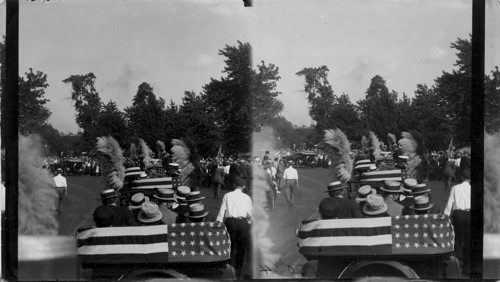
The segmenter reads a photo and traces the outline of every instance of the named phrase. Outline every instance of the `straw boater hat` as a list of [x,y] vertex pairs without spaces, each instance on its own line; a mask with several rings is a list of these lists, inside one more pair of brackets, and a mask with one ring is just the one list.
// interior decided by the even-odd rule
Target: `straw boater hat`
[[179,164],[177,163],[169,163],[168,165],[173,168],[178,168],[179,166]]
[[116,194],[114,189],[106,189],[108,190],[101,191],[100,196],[101,194],[101,200],[108,199],[108,198],[112,198],[116,197]]
[[139,178],[143,179],[141,178],[147,178],[147,174],[144,172],[142,172],[139,176]]
[[418,184],[417,180],[416,180],[412,178],[408,178],[404,180],[403,187],[403,192],[407,193],[411,193],[412,192],[412,188]]
[[129,208],[132,209],[140,209],[142,204],[145,202],[149,202],[149,198],[142,193],[135,193],[131,198],[131,203],[129,204]]
[[428,190],[425,183],[415,185],[412,189],[412,192],[410,192],[414,195],[418,195],[423,194],[431,191],[430,190],[429,188]]
[[137,218],[140,222],[147,223],[155,222],[160,220],[164,217],[162,213],[159,209],[158,205],[152,202],[144,202],[141,206],[141,210]]
[[332,192],[337,190],[341,190],[345,188],[340,181],[336,181],[329,183],[327,186],[327,191],[324,192]]
[[399,193],[403,192],[403,191],[400,186],[401,186],[399,182],[395,181],[385,181],[384,184],[380,189],[381,190],[388,193]]
[[175,197],[175,191],[171,189],[161,188],[157,190],[157,194],[153,195],[154,198],[165,201],[177,201],[177,199]]
[[200,191],[194,191],[187,194],[186,198],[186,202],[195,202],[200,201],[206,198],[202,196],[201,197]]
[[186,196],[191,192],[191,189],[187,186],[179,186],[177,189],[177,194],[176,192],[175,198],[184,201],[186,200]]
[[409,207],[410,208],[414,210],[426,210],[430,209],[435,205],[429,202],[431,201],[427,195],[421,195],[414,198],[414,204]]
[[370,187],[372,186],[368,185],[363,185],[365,186],[361,186],[358,190],[358,195],[356,199],[359,203],[360,202],[366,201],[366,197],[371,194],[376,194],[376,190]]
[[369,166],[369,170],[372,171],[376,170],[377,168],[378,167],[374,164],[372,164]]
[[367,196],[366,204],[363,207],[363,213],[367,214],[368,215],[376,215],[381,214],[387,211],[388,210],[388,206],[387,205],[384,201],[383,197],[378,194],[371,194]]
[[57,168],[56,171],[57,172],[59,173],[62,172],[62,168]]
[[204,210],[204,205],[200,203],[194,203],[196,204],[189,205],[189,212],[185,214],[187,217],[192,218],[199,218],[206,217],[209,213]]

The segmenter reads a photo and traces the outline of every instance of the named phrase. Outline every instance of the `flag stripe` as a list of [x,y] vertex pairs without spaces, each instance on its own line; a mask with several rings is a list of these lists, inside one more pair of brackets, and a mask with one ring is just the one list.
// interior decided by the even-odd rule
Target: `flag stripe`
[[298,237],[302,239],[309,237],[336,237],[359,236],[371,236],[383,234],[391,234],[391,226],[382,226],[380,227],[375,227],[367,228],[363,227],[357,228],[343,228],[321,229],[317,229],[309,231],[298,231]]
[[156,188],[160,189],[167,188],[173,188],[173,184],[154,184],[156,185],[146,186],[139,186],[131,187],[132,190],[151,189],[155,189]]
[[392,234],[383,234],[385,235],[363,236],[341,237],[313,237],[299,240],[299,246],[308,246],[312,247],[329,246],[371,246],[388,244],[392,244]]
[[77,239],[82,240],[86,239],[90,237],[101,237],[124,236],[148,236],[160,234],[167,234],[168,230],[167,225],[157,225],[155,226],[146,226],[148,227],[140,226],[116,227],[100,228],[96,228],[77,233]]
[[157,235],[136,236],[138,235],[126,236],[99,237],[92,237],[85,239],[77,241],[78,247],[86,245],[108,245],[141,244],[152,244],[162,242],[167,242],[167,234],[155,234]]
[[168,253],[154,253],[150,254],[132,253],[124,253],[122,254],[115,254],[93,255],[80,255],[82,263],[97,264],[133,264],[156,263],[168,263]]
[[94,245],[82,246],[78,248],[78,253],[81,255],[93,255],[116,254],[141,254],[164,253],[168,253],[168,243],[164,242],[163,243],[145,244],[133,244],[111,245]]
[[371,160],[367,159],[363,160],[360,160],[355,163],[355,166],[362,164],[371,163]]
[[391,217],[379,217],[375,218],[366,218],[344,219],[318,220],[301,226],[301,231],[310,231],[316,229],[346,228],[357,228],[361,226],[365,228],[391,226]]
[[351,256],[370,255],[386,255],[391,253],[391,244],[382,244],[384,245],[364,246],[332,246],[312,247],[308,246],[299,248],[299,252],[306,257],[323,256]]
[[141,171],[141,168],[139,167],[128,167],[130,168],[126,168],[125,171],[126,173],[131,172]]

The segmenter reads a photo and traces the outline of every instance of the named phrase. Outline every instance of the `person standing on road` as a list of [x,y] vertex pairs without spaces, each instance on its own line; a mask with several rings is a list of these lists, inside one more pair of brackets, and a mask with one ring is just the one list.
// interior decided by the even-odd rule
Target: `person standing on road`
[[291,160],[287,162],[289,166],[284,171],[283,177],[284,181],[284,185],[285,195],[290,208],[293,204],[293,202],[294,190],[299,187],[298,186],[298,174],[297,170],[293,168],[293,161]]
[[283,159],[280,159],[277,166],[276,174],[277,192],[278,193],[279,193],[283,186],[284,178],[283,179],[285,167]]
[[470,198],[471,194],[470,175],[470,159],[463,157],[460,163],[461,167],[459,169],[462,180],[462,183],[459,184],[452,187],[450,193],[444,213],[445,214],[451,217],[452,222],[455,232],[455,252],[461,264],[464,274],[469,274],[470,250],[470,214],[471,202]]
[[231,253],[232,259],[234,253],[235,268],[237,277],[240,277],[247,247],[250,239],[250,226],[252,218],[252,212],[253,206],[251,198],[242,191],[245,189],[245,181],[239,177],[234,180],[235,186],[234,191],[228,193],[224,195],[220,209],[216,220],[222,223],[223,221],[231,238]]
[[68,194],[67,193],[67,183],[66,179],[62,174],[62,170],[61,168],[57,168],[56,172],[56,176],[53,177],[54,183],[55,181],[55,186],[54,186],[59,197],[58,198],[58,207],[57,211],[61,213],[62,208],[62,204],[63,196]]

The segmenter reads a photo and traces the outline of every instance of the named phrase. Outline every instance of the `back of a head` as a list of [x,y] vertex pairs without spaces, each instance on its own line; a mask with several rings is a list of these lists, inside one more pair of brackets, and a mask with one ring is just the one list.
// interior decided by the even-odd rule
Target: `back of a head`
[[323,219],[335,219],[339,217],[340,209],[339,203],[336,199],[329,197],[331,198],[326,198],[322,200],[319,206],[319,211]]
[[114,213],[113,209],[109,206],[103,205],[105,206],[100,206],[94,211],[93,215],[93,219],[96,224],[97,227],[108,227],[112,226],[113,221],[114,217]]

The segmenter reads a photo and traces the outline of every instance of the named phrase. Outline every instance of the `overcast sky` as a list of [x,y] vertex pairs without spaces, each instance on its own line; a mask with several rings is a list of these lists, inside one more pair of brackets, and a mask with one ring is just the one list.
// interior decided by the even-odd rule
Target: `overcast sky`
[[[420,83],[432,85],[435,78],[441,75],[442,70],[450,71],[456,59],[455,51],[448,47],[458,38],[468,38],[472,30],[472,1],[466,0],[379,0],[316,1],[312,0],[254,0],[254,8],[245,8],[241,0],[215,1],[105,1],[88,1],[51,1],[47,3],[20,0],[19,56],[19,68],[21,76],[31,67],[47,74],[49,86],[46,91],[52,116],[49,121],[61,132],[76,132],[75,112],[70,99],[70,86],[61,82],[71,75],[92,72],[96,75],[96,87],[103,102],[114,100],[121,109],[130,105],[140,83],[147,82],[153,86],[156,95],[180,104],[184,91],[200,92],[211,77],[219,78],[224,65],[223,58],[216,53],[226,45],[236,45],[238,40],[252,44],[254,52],[254,66],[262,60],[279,66],[281,79],[277,84],[285,107],[282,114],[295,125],[310,125],[307,100],[303,91],[304,79],[294,74],[305,67],[329,66],[330,71],[329,80],[336,94],[348,93],[354,103],[363,97],[372,77],[378,74],[386,80],[388,88],[413,97],[416,85]],[[499,63],[498,54],[487,51],[499,47],[498,31],[487,28],[487,47],[486,73]],[[499,1],[487,1],[487,26],[499,26],[500,5]],[[5,4],[1,4],[0,14],[5,18]],[[5,34],[5,22],[1,21],[0,28]]]

